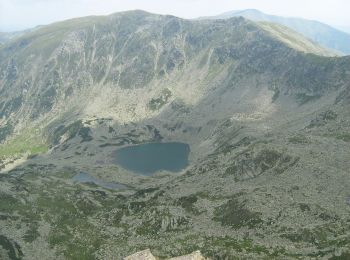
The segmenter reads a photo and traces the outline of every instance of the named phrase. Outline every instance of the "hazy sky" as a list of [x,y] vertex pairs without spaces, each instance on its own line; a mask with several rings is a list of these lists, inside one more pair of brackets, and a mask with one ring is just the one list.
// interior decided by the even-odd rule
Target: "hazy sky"
[[70,18],[89,15],[103,15],[125,10],[140,9],[156,13],[165,14],[171,14],[185,18],[193,18],[201,16],[214,15],[227,11],[251,8],[255,8],[270,14],[300,17],[317,20],[333,25],[338,25],[350,28],[350,0],[0,0],[0,31],[10,31],[19,30]]

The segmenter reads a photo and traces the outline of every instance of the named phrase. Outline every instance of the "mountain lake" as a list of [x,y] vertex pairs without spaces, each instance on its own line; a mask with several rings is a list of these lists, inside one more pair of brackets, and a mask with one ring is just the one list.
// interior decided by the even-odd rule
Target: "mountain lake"
[[159,171],[179,172],[188,166],[188,158],[190,151],[190,147],[188,144],[177,142],[170,142],[166,143],[149,143],[125,147],[124,147],[113,152],[113,162],[122,167],[133,172],[145,175],[150,175]]

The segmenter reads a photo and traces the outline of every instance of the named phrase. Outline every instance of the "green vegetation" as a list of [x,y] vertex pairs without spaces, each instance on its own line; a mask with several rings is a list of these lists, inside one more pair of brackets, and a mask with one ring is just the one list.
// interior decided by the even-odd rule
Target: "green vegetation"
[[195,208],[194,204],[198,201],[198,197],[195,195],[191,195],[189,196],[185,196],[178,199],[177,204],[184,208],[186,211],[191,213],[198,214],[198,210]]
[[298,103],[300,106],[312,101],[319,99],[322,96],[318,95],[311,95],[304,93],[300,93],[296,95],[296,99]]
[[223,260],[224,258],[233,255],[233,251],[237,252],[241,252],[254,253],[259,255],[263,254],[264,255],[269,255],[269,250],[265,246],[254,244],[254,242],[250,239],[239,240],[231,237],[215,237],[207,238],[206,244],[209,246],[207,247],[202,250],[205,255],[214,257],[218,257],[218,249],[216,253],[211,250],[210,249],[210,245],[214,245],[216,247],[221,249],[220,256]]
[[335,137],[335,138],[346,142],[350,142],[350,133],[338,133],[340,134],[336,134]]
[[279,86],[278,88],[278,84],[277,81],[275,82],[268,87],[269,89],[270,90],[274,92],[273,97],[272,95],[271,102],[273,103],[279,98],[281,91]]
[[[57,246],[64,255],[70,259],[94,259],[93,254],[98,248],[102,240],[95,227],[87,221],[87,217],[96,214],[99,207],[90,201],[83,199],[74,200],[74,196],[78,196],[84,192],[77,190],[72,190],[65,188],[65,192],[61,194],[57,187],[60,183],[56,181],[49,181],[38,187],[26,184],[26,189],[31,188],[31,193],[36,195],[37,199],[30,204],[24,204],[14,198],[4,194],[0,195],[0,212],[18,212],[28,227],[24,235],[23,240],[28,243],[32,242],[39,237],[38,228],[39,220],[44,220],[52,225],[52,229],[49,234],[48,241],[51,246]],[[77,233],[83,235],[83,238],[76,237]],[[65,176],[61,174],[58,176]]]
[[308,138],[305,135],[299,134],[293,136],[288,138],[288,142],[292,143],[293,144],[308,144],[309,142]]
[[12,113],[18,111],[22,104],[23,100],[22,101],[22,96],[18,96],[18,97],[12,99],[6,102],[0,103],[0,118],[7,117]]
[[30,243],[32,242],[40,236],[39,231],[38,233],[38,229],[39,225],[38,222],[33,222],[29,224],[29,228],[26,232],[23,238],[25,242]]
[[338,116],[337,113],[332,110],[326,110],[326,111],[320,114],[321,119],[325,121],[329,121],[337,119]]
[[82,139],[81,143],[82,142],[87,142],[92,140],[93,139],[91,135],[91,129],[88,127],[84,127],[84,126],[81,120],[79,120],[67,126],[61,125],[55,129],[53,133],[49,137],[49,142],[55,145],[57,145],[62,137],[63,136],[67,137],[66,138],[65,140],[67,141],[79,135]]
[[[256,243],[251,239],[247,238],[243,239],[238,239],[233,237],[225,236],[221,237],[217,237],[207,236],[203,237],[196,235],[189,235],[177,241],[181,246],[178,251],[175,255],[182,255],[187,254],[196,250],[200,250],[203,255],[212,259],[246,259],[241,255],[250,254],[255,254],[254,258],[271,259],[278,256],[285,256],[285,250],[279,247],[269,248],[263,245]],[[175,256],[173,254],[163,254],[164,259],[168,255]],[[162,251],[161,248],[157,250]]]
[[[0,196],[0,213],[15,213],[21,220],[26,231],[23,237],[23,241],[31,243],[41,236],[38,229],[40,221],[44,221],[50,225],[51,230],[47,238],[49,245],[69,259],[94,259],[98,250],[111,240],[117,244],[120,251],[123,255],[130,251],[129,245],[122,239],[137,237],[135,248],[151,247],[159,256],[167,257],[188,253],[199,249],[206,256],[215,259],[229,259],[233,255],[241,256],[246,254],[272,259],[292,255],[282,247],[268,247],[263,243],[259,243],[249,237],[236,237],[236,235],[210,236],[193,232],[189,236],[187,232],[191,225],[191,215],[200,216],[195,205],[200,198],[211,201],[223,201],[221,197],[212,197],[203,192],[181,197],[169,205],[168,197],[164,197],[165,192],[158,187],[142,189],[131,195],[125,196],[107,192],[95,186],[83,185],[71,186],[64,180],[71,177],[73,173],[69,172],[60,172],[42,180],[40,184],[34,184],[38,174],[36,170],[31,174],[27,173],[21,181],[17,189],[27,190],[31,191],[30,203],[24,201],[22,195],[18,194],[18,199],[3,192]],[[266,228],[260,212],[255,212],[247,207],[247,201],[244,197],[248,193],[241,192],[232,196],[219,207],[214,208],[214,220],[234,229],[247,228],[254,230],[261,230]],[[331,236],[335,229],[331,226],[318,227],[312,230],[300,230],[296,231],[285,229],[280,236],[294,243],[311,243],[321,250],[314,256],[322,256],[323,250],[332,245],[340,247],[346,245],[347,241],[342,234],[336,240]],[[176,215],[173,207],[181,207],[185,209],[187,215]],[[300,209],[306,214],[312,209],[306,204],[300,204]],[[164,239],[169,241],[169,245],[159,244],[157,239]],[[110,228],[117,232],[119,239],[109,234]],[[176,247],[176,251],[171,250]]]
[[334,56],[335,52],[330,51],[327,49],[320,46],[309,40],[302,35],[286,26],[273,22],[259,22],[259,25],[265,30],[270,33],[277,39],[281,41],[292,48],[302,52],[316,54],[322,56],[322,55],[327,56]]
[[8,252],[8,255],[9,259],[14,260],[21,260],[23,256],[23,254],[20,247],[17,243],[12,241],[6,237],[2,235],[0,235],[0,246]]
[[6,139],[7,137],[8,136],[12,134],[14,129],[14,128],[8,121],[7,123],[4,127],[0,127],[0,143]]
[[48,149],[47,145],[44,140],[40,137],[40,133],[35,130],[30,131],[28,128],[28,132],[15,136],[11,137],[5,144],[0,144],[0,158],[3,158],[22,154],[27,153],[30,155],[45,153]]
[[283,155],[279,152],[274,150],[265,149],[261,151],[260,151],[256,157],[255,158],[255,163],[261,167],[261,169],[263,172],[272,168],[278,163],[282,156]]
[[332,133],[327,133],[323,135],[325,137],[334,138],[338,140],[340,140],[346,142],[350,142],[350,133],[346,132],[334,132]]
[[10,195],[2,193],[0,193],[0,212],[2,212],[11,213],[15,211],[20,204],[20,202],[14,197]]
[[280,90],[277,88],[275,88],[274,91],[274,93],[272,97],[272,103],[274,103],[278,98],[280,94]]
[[[267,171],[272,170],[277,174],[281,174],[287,169],[294,166],[298,162],[299,158],[271,149],[263,149],[257,152],[254,151],[254,147],[250,147],[250,148],[239,154],[234,158],[234,162],[230,166],[225,169],[225,175],[234,175],[234,179],[236,182],[254,178],[262,174]],[[249,171],[249,174],[246,172]]]
[[57,92],[56,94],[56,89],[53,87],[51,87],[41,94],[39,100],[38,108],[37,108],[39,113],[47,112],[51,110],[54,104],[55,99]]
[[171,91],[168,89],[163,89],[161,94],[160,97],[151,99],[149,103],[148,104],[149,109],[154,110],[158,110],[162,107],[167,103],[169,99],[172,95]]
[[88,142],[94,139],[93,138],[90,134],[91,134],[91,129],[88,127],[83,127],[79,130],[78,134],[82,139],[81,143],[82,142]]
[[337,120],[338,114],[331,110],[327,110],[317,115],[317,117],[311,121],[308,127],[309,128],[319,127],[324,125],[331,121]]
[[346,245],[350,242],[349,236],[344,236],[342,235],[344,232],[341,227],[337,227],[333,224],[336,222],[330,222],[330,224],[324,225],[319,226],[311,228],[303,228],[296,230],[291,229],[286,232],[282,233],[280,236],[289,240],[295,243],[303,243],[310,244],[316,247],[320,250],[316,255],[319,256],[323,256],[325,251],[331,246],[335,246],[337,248],[341,248]]
[[340,253],[342,254],[338,256],[333,256],[330,258],[328,259],[331,260],[346,260],[350,259],[350,252],[342,252],[344,253]]
[[214,216],[215,214],[214,220],[221,222],[221,224],[226,226],[230,226],[236,229],[243,227],[247,227],[252,228],[259,226],[263,223],[262,219],[260,217],[260,213],[250,211],[245,205],[244,201],[240,202],[237,198],[232,198],[227,203],[215,209]]
[[251,144],[254,140],[254,138],[248,136],[243,138],[234,144],[232,145],[225,143],[224,143],[215,150],[214,154],[218,154],[222,153],[227,154],[234,151],[236,149],[241,147],[245,147]]

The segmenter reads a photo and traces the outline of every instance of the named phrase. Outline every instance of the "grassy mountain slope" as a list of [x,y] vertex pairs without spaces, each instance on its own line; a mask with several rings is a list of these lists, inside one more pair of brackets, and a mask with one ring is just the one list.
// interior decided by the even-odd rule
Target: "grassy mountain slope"
[[307,53],[311,53],[323,56],[336,56],[335,52],[330,51],[314,43],[307,39],[302,35],[292,30],[285,26],[280,25],[273,23],[264,22],[260,22],[259,25],[264,29],[269,32],[278,39],[286,44],[291,47],[299,51]]
[[271,15],[266,14],[254,9],[247,9],[249,10],[235,11],[229,12],[213,17],[215,18],[224,19],[233,17],[242,16],[248,19],[256,21],[263,21],[275,23],[283,25],[288,27],[302,34],[306,37],[323,46],[330,49],[338,51],[340,53],[346,54],[350,54],[350,35],[342,31],[336,29],[328,25],[315,21],[308,20],[300,18],[295,18],[283,17]]
[[[329,259],[346,258],[350,252],[348,159],[350,124],[350,57],[327,57],[314,54],[323,51],[285,28],[265,23],[255,23],[243,18],[195,21],[134,11],[103,17],[90,17],[66,21],[40,28],[0,48],[1,165],[5,168],[0,177],[0,257],[36,259],[45,255],[46,259],[119,259],[146,248],[161,258],[187,254],[196,250],[213,259]],[[159,141],[180,141],[190,144],[190,165],[180,174],[161,172],[151,176],[137,175],[113,163],[113,154],[119,147]],[[107,189],[91,183],[75,183],[71,177],[82,171],[104,181],[124,184],[123,188],[115,190]]]

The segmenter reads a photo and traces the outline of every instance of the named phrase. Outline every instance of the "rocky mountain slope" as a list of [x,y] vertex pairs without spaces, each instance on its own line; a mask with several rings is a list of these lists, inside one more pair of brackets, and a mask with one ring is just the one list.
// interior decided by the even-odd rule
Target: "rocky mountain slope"
[[[281,26],[268,23],[257,23],[241,18],[191,21],[169,16],[154,15],[139,10],[102,17],[89,17],[70,20],[43,27],[0,47],[0,135],[1,141],[0,154],[3,171],[0,175],[0,255],[12,259],[119,259],[148,247],[163,260],[198,250],[206,257],[218,259],[345,259],[350,255],[349,211],[350,85],[350,57],[335,57],[328,51]],[[160,172],[150,176],[139,175],[114,164],[112,158],[114,150],[128,145],[170,141],[189,143],[191,149],[189,166],[179,174]],[[91,183],[77,183],[71,178],[81,171],[104,181],[121,184],[120,188],[110,189]]]
[[280,24],[288,27],[302,34],[306,37],[321,45],[347,55],[350,54],[350,34],[346,32],[339,30],[321,22],[315,21],[299,18],[288,17],[284,17],[266,14],[257,10],[253,9],[246,9],[248,10],[234,11],[228,12],[212,17],[207,18],[223,19],[241,16],[254,21],[259,21],[270,22]]
[[[293,40],[295,35],[288,36],[291,32],[285,32],[279,27],[268,24],[258,25],[243,19],[236,19],[225,21],[208,21],[196,22],[183,20],[173,17],[156,16],[141,12],[134,12],[102,17],[90,17],[58,23],[29,33],[12,43],[1,48],[1,92],[2,96],[1,109],[1,117],[5,122],[14,121],[17,129],[46,120],[55,119],[73,111],[80,117],[112,117],[124,122],[153,117],[163,104],[160,99],[167,103],[178,98],[188,105],[195,104],[218,80],[208,75],[227,77],[224,70],[236,71],[242,74],[258,71],[258,65],[246,65],[253,60],[260,61],[260,65],[271,60],[275,63],[265,73],[274,73],[272,67],[284,62],[281,55],[294,56],[293,48],[303,52],[324,55],[332,54],[304,39]],[[276,52],[273,57],[266,57],[272,48]],[[287,43],[288,47],[281,43]]]

